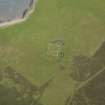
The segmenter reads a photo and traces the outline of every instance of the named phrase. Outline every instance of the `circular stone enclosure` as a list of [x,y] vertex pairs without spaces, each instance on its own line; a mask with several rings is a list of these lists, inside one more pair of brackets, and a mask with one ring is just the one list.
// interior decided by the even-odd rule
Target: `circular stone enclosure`
[[25,18],[26,17],[33,11],[34,7],[35,0],[0,0],[0,26],[5,25],[7,25],[23,21]]

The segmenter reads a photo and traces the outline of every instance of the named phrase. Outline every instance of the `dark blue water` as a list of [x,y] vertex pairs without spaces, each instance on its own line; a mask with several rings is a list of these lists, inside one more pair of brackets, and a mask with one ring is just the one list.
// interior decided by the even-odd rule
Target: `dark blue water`
[[9,21],[17,18],[21,18],[22,17],[25,10],[29,8],[31,3],[32,3],[32,0],[0,0],[0,22]]

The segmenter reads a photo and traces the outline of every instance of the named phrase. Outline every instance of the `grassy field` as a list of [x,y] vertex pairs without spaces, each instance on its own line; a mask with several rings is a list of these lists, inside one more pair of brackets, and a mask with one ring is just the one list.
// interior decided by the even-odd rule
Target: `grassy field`
[[[44,83],[49,79],[53,77],[55,77],[53,81],[45,92],[44,96],[42,97],[41,102],[45,105],[64,105],[65,102],[67,97],[71,94],[72,94],[74,87],[74,83],[71,79],[70,77],[70,73],[71,69],[70,68],[73,57],[74,56],[78,54],[82,54],[84,55],[91,56],[100,45],[105,39],[105,1],[103,0],[93,0],[89,1],[85,0],[38,0],[35,11],[26,22],[12,26],[11,26],[7,28],[4,27],[0,29],[0,68],[3,68],[8,65],[12,66],[12,67],[25,76],[33,83],[40,86],[40,85]],[[56,57],[51,57],[47,55],[48,50],[49,42],[55,39],[62,39],[64,42],[64,49],[63,47],[64,56],[59,60],[56,59]],[[62,71],[60,68],[60,64],[63,64],[65,68]]]

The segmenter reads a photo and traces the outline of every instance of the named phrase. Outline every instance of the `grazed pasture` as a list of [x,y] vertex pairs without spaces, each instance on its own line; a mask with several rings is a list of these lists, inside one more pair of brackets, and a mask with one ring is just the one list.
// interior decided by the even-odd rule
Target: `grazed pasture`
[[[99,48],[103,41],[105,41],[105,1],[103,0],[93,0],[89,1],[85,0],[39,0],[37,4],[35,12],[32,15],[28,20],[20,24],[14,25],[7,28],[4,28],[6,27],[0,29],[0,46],[4,48],[3,53],[4,51],[3,56],[0,55],[0,69],[4,68],[8,65],[9,65],[20,73],[22,74],[30,81],[35,85],[40,86],[45,83],[45,81],[49,80],[50,77],[54,78],[52,82],[48,87],[40,101],[45,105],[64,105],[66,101],[67,98],[74,93],[75,87],[76,82],[70,77],[70,74],[72,70],[72,67],[71,67],[74,56],[79,55],[85,55],[87,58],[91,56],[95,53],[96,49]],[[63,51],[64,55],[59,61],[55,58],[52,59],[53,56],[51,56],[51,60],[47,53],[48,52],[49,42],[53,40],[54,39],[59,39],[64,41]],[[65,68],[61,70],[61,65]],[[2,53],[1,48],[0,50],[0,54],[3,54]]]

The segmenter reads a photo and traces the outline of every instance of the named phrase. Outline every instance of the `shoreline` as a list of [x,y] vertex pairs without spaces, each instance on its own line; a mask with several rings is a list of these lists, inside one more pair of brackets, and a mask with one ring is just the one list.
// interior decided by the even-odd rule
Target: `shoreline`
[[35,6],[38,1],[39,0],[33,0],[33,4],[26,10],[28,10],[26,14],[24,15],[26,16],[23,16],[20,18],[15,19],[1,23],[0,24],[0,28],[5,27],[11,26],[19,23],[25,22],[29,17],[35,10]]

